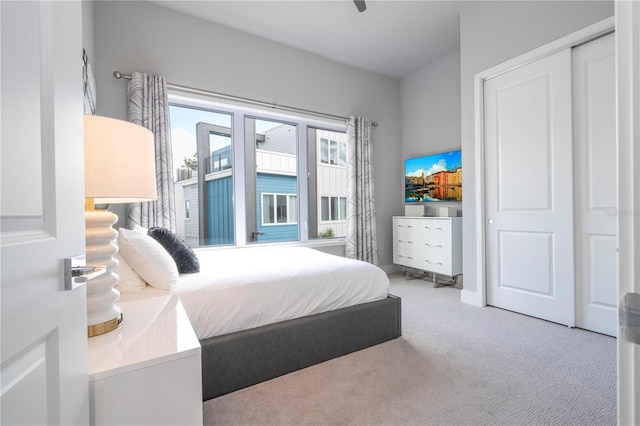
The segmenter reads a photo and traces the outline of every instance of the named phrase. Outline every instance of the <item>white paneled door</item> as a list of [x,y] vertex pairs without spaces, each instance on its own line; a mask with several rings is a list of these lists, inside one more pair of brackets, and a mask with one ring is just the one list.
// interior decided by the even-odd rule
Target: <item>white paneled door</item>
[[487,304],[572,326],[574,325],[574,302],[572,124],[572,98],[571,51],[568,49],[484,81],[485,139],[485,156],[487,280]]
[[617,248],[617,185],[615,56],[614,35],[610,34],[578,47],[573,50],[574,100],[574,166],[575,198],[576,326],[613,336],[617,336],[617,287],[618,283]]
[[81,2],[17,1],[1,1],[0,5],[1,33],[1,187],[0,220],[1,296],[0,425],[28,424],[39,425],[59,424],[70,425],[89,424],[88,394],[86,288],[65,291],[63,275],[63,258],[84,254],[83,169],[83,134]]

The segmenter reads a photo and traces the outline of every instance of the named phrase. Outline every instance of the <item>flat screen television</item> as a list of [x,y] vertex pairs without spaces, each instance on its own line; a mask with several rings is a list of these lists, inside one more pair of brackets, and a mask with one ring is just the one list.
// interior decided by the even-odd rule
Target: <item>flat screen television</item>
[[458,150],[405,159],[405,203],[416,203],[438,201],[462,201],[462,183],[461,150]]

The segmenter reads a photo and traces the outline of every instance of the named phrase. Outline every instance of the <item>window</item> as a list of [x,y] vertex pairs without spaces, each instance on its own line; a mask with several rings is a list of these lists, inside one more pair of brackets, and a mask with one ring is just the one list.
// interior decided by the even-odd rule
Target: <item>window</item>
[[320,156],[322,164],[329,164],[342,166],[346,166],[346,142],[344,141],[331,140],[322,138],[320,140],[320,150],[321,154]]
[[321,218],[322,221],[342,221],[346,220],[346,197],[321,197],[321,211],[322,209]]
[[[325,221],[332,225],[331,236],[345,236],[340,220],[344,221],[341,200],[346,192],[346,150],[344,124],[328,123],[229,105],[223,105],[212,99],[194,97],[175,91],[169,95],[174,167],[176,171],[175,194],[176,202],[185,206],[177,212],[177,235],[193,247],[212,245],[242,245],[254,243],[300,241],[326,236]],[[326,204],[320,218],[320,204]]]
[[262,194],[262,225],[294,224],[297,223],[298,218],[297,205],[297,196],[288,194]]
[[310,129],[308,134],[309,152],[308,166],[309,172],[308,184],[309,188],[309,238],[345,237],[346,233],[346,203],[347,183],[346,160],[346,134],[343,132],[329,131],[321,129]]

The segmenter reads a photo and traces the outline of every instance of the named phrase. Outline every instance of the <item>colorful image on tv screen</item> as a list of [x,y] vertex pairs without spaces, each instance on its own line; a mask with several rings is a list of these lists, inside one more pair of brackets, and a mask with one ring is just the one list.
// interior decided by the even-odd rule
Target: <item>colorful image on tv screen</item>
[[456,151],[434,154],[405,160],[405,202],[409,203],[418,202],[443,201],[462,201],[462,183],[461,150]]

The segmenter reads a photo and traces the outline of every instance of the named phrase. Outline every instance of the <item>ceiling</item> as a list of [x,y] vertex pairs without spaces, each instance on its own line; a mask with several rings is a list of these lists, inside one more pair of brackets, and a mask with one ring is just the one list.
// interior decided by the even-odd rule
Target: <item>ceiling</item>
[[411,1],[393,0],[366,0],[367,9],[360,14],[352,0],[304,0],[206,1],[156,0],[153,3],[283,44],[323,56],[332,60],[393,78],[401,79],[431,62],[459,48],[459,11],[465,2],[457,1],[415,0]]

